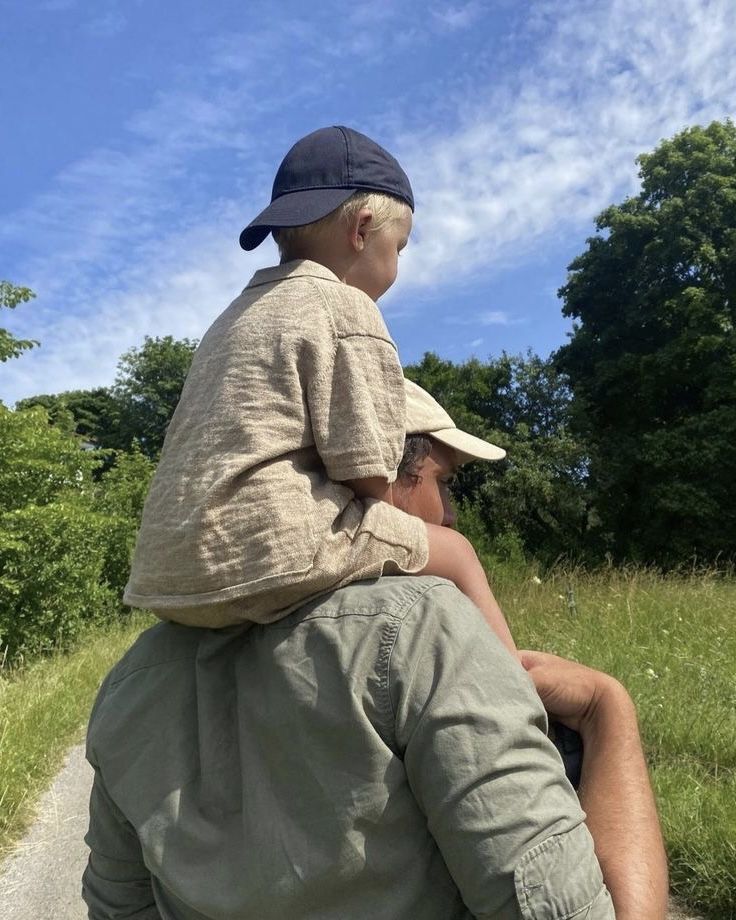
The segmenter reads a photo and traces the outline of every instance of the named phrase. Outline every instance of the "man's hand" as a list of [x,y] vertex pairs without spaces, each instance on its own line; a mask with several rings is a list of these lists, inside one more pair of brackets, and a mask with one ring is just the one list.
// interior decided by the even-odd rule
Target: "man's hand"
[[617,694],[621,700],[627,695],[623,687],[613,677],[572,661],[550,654],[536,651],[522,650],[519,655],[522,664],[529,674],[548,713],[568,727],[585,735],[594,721],[599,707],[605,698],[612,694]]

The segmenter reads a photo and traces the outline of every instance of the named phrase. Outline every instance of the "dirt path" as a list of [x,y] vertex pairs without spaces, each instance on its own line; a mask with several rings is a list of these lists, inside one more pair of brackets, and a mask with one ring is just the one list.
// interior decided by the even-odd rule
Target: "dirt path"
[[86,906],[81,898],[81,876],[87,861],[87,849],[83,840],[87,827],[87,817],[92,771],[84,758],[84,747],[80,745],[71,750],[51,787],[40,799],[36,821],[13,855],[0,866],[0,899],[3,920],[84,920],[87,916]]
[[[51,787],[40,800],[37,820],[14,854],[0,865],[0,899],[3,920],[86,920],[87,914],[80,893],[82,873],[86,864],[87,852],[83,839],[87,826],[87,813],[92,771],[84,758],[84,747],[80,745],[71,750],[61,770]],[[669,920],[704,920],[672,905]]]

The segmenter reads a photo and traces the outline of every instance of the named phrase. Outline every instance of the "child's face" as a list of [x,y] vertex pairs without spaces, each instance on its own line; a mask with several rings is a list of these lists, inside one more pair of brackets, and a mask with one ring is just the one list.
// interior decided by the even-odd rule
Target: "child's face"
[[412,227],[412,213],[407,205],[403,215],[384,224],[380,229],[373,231],[368,228],[363,237],[363,248],[344,279],[349,284],[363,291],[376,302],[391,286],[397,278],[399,252],[406,246]]

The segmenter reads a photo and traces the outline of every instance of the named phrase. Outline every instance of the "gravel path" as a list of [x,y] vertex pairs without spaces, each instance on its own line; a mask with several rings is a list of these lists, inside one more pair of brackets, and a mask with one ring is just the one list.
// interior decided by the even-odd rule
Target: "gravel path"
[[83,840],[87,827],[87,818],[92,772],[84,757],[84,746],[80,745],[71,750],[59,774],[39,802],[37,820],[14,853],[0,867],[0,899],[3,920],[87,920],[86,906],[81,898],[81,876],[86,864],[88,852]]
[[[80,745],[70,751],[62,769],[51,787],[39,801],[37,820],[16,850],[0,867],[0,904],[2,908],[2,920],[87,920],[86,908],[80,896],[81,878],[88,856],[83,839],[87,826],[87,813],[92,771],[84,758],[84,746]],[[668,920],[704,920],[672,904]]]

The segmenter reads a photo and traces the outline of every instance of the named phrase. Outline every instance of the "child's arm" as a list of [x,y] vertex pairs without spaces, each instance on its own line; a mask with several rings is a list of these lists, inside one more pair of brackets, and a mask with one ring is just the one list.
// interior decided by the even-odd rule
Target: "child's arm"
[[517,649],[504,616],[491,590],[483,568],[470,542],[458,532],[446,527],[427,523],[429,551],[428,562],[420,574],[430,574],[450,579],[480,609],[489,625],[513,655],[517,657]]
[[392,486],[385,477],[370,477],[366,478],[347,480],[343,484],[350,488],[358,498],[374,498],[388,503],[393,505]]

